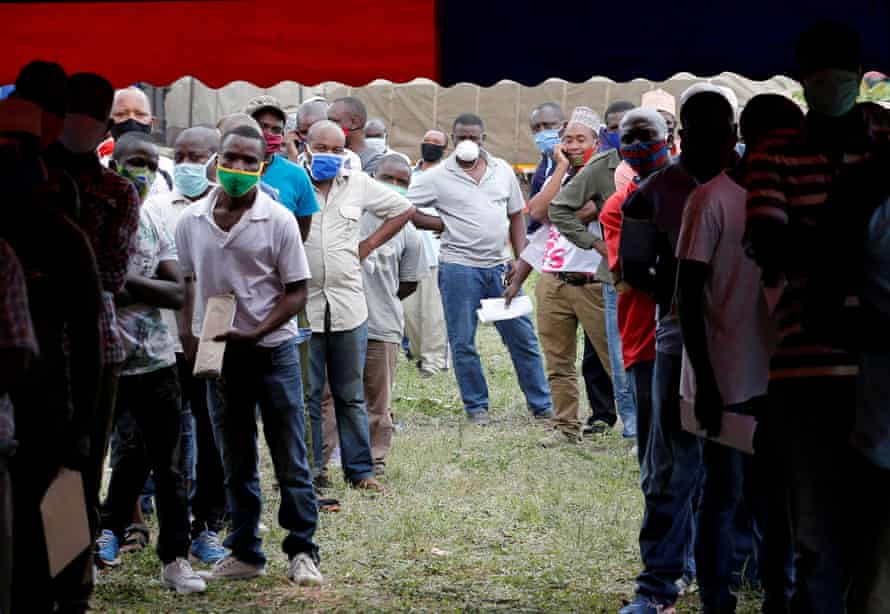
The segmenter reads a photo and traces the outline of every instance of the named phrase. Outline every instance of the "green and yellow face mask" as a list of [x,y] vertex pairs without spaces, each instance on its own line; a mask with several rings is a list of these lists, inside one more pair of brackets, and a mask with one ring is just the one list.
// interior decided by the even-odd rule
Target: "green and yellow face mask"
[[224,191],[231,196],[235,197],[239,197],[243,196],[259,183],[263,170],[264,163],[261,163],[258,171],[247,171],[227,168],[220,165],[217,166],[217,178]]

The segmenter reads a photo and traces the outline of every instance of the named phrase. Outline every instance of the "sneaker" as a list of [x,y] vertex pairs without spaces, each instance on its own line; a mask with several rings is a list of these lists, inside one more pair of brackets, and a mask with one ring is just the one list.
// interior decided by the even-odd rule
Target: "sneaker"
[[290,560],[287,572],[287,577],[292,581],[301,586],[317,586],[322,584],[323,578],[315,562],[310,555],[304,553],[300,553]]
[[481,426],[488,426],[489,422],[489,417],[487,411],[483,411],[467,415],[467,422],[472,425]]
[[358,490],[367,490],[382,494],[385,494],[385,487],[375,477],[371,477],[356,481],[351,485]]
[[98,560],[99,564],[104,567],[114,567],[120,563],[120,542],[117,536],[111,530],[103,530],[98,539],[97,538]]
[[233,580],[240,579],[248,579],[265,575],[265,565],[252,565],[239,560],[230,554],[219,562],[214,566],[210,578],[217,579]]
[[180,594],[196,593],[206,591],[206,583],[201,577],[196,574],[187,559],[182,558],[181,557],[163,567],[161,576],[162,582],[167,588],[173,589]]
[[150,543],[150,533],[148,528],[145,524],[133,523],[125,530],[123,541],[121,545],[121,552],[139,551],[145,548]]
[[558,447],[562,445],[577,445],[579,442],[579,436],[575,435],[575,436],[567,434],[559,429],[552,429],[550,433],[538,442],[539,447],[550,448]]
[[222,546],[216,532],[205,530],[200,533],[197,538],[192,541],[191,548],[191,556],[195,559],[206,565],[211,565],[215,564],[226,557],[228,553],[226,549]]
[[654,600],[638,596],[629,604],[619,610],[619,614],[677,614],[674,605],[661,604]]

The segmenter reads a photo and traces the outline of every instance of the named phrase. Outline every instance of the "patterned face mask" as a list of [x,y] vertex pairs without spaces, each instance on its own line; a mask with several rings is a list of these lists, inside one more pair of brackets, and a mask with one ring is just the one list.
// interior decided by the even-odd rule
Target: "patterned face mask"
[[135,167],[120,165],[118,167],[118,173],[122,176],[130,180],[136,187],[141,200],[144,200],[156,177],[156,171],[152,170],[147,167]]

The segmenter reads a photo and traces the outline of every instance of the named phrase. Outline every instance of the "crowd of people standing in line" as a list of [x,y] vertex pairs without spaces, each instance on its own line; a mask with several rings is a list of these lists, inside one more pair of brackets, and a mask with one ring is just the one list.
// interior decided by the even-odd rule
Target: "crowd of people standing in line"
[[[890,112],[856,100],[862,69],[857,34],[838,24],[822,23],[803,34],[797,52],[809,113],[781,95],[757,95],[742,109],[729,89],[700,83],[676,100],[661,90],[645,94],[640,105],[616,101],[602,115],[580,105],[567,117],[556,102],[533,110],[529,128],[541,153],[527,202],[511,165],[487,152],[484,120],[470,112],[424,134],[417,165],[387,145],[386,128],[356,97],[303,102],[291,130],[280,102],[263,95],[212,127],[191,127],[177,136],[170,161],[151,140],[152,114],[148,99],[138,88],[117,90],[95,73],[65,74],[59,65],[37,61],[21,69],[14,95],[0,102],[0,153],[5,163],[4,196],[10,204],[0,234],[0,531],[0,612],[80,612],[88,609],[97,569],[120,565],[122,551],[150,543],[138,501],[150,480],[157,503],[162,584],[181,593],[203,592],[207,581],[251,578],[265,573],[257,439],[260,424],[273,462],[289,579],[301,585],[322,584],[315,534],[320,510],[336,510],[338,502],[324,498],[331,456],[338,447],[345,480],[358,489],[382,494],[393,434],[392,389],[404,337],[422,374],[453,368],[468,422],[483,428],[489,421],[489,393],[475,341],[480,300],[503,297],[509,305],[535,269],[537,334],[528,315],[496,322],[532,417],[546,427],[540,446],[559,449],[616,426],[636,448],[644,505],[636,595],[620,614],[670,614],[682,589],[696,579],[704,613],[734,612],[742,576],[763,590],[763,612],[887,612],[890,471],[890,344],[890,201],[880,179],[890,137]],[[51,576],[40,509],[43,496],[64,469],[80,474],[90,533],[96,543]],[[208,303],[220,296],[234,297],[234,324],[214,340],[226,343],[221,375],[204,381],[192,373]],[[725,411],[756,418],[753,456],[714,441],[726,428]],[[576,366],[579,324],[584,342],[582,372],[591,414],[582,421]],[[709,438],[683,430],[686,407]],[[112,475],[104,502],[99,493],[110,447]],[[197,572],[189,558],[212,567]]]

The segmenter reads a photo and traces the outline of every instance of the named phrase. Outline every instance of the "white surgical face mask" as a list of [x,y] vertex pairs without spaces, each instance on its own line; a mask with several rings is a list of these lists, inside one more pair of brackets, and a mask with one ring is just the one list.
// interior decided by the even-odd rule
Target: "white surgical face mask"
[[94,150],[104,138],[108,128],[107,122],[101,121],[84,114],[71,113],[65,116],[63,130],[59,140],[65,148],[74,153],[84,153]]
[[378,152],[382,154],[386,151],[387,146],[385,137],[371,137],[366,139],[366,145],[373,150]]
[[460,142],[455,149],[455,154],[458,160],[465,162],[473,162],[478,159],[480,152],[479,146],[473,141],[468,139]]

